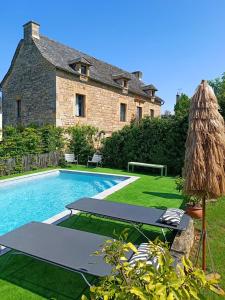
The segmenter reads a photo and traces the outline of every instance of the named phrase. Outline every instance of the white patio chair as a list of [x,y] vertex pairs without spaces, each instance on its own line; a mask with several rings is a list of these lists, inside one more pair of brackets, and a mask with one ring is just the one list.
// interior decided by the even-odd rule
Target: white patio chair
[[96,166],[102,165],[102,155],[98,154],[94,154],[91,158],[91,156],[88,156],[87,166],[88,168],[89,164],[96,164]]
[[78,155],[76,156],[73,154],[65,154],[65,161],[69,163],[74,163],[78,164]]

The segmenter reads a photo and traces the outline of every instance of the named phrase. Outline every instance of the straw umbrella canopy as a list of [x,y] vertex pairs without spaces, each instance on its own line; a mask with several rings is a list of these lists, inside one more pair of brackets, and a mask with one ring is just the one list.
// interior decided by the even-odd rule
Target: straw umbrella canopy
[[203,80],[192,97],[189,115],[189,123],[188,134],[186,142],[186,146],[184,172],[185,180],[184,192],[189,195],[196,196],[202,199],[203,214],[202,223],[203,255],[202,269],[206,271],[206,234],[205,207],[206,199],[217,198],[225,194],[225,170],[224,166],[225,148],[225,138],[224,121],[218,110],[219,108],[217,99],[212,89],[205,80]]

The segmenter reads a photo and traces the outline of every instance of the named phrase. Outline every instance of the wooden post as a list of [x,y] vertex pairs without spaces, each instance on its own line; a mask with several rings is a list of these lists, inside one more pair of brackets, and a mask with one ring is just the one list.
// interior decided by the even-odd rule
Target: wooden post
[[206,269],[206,197],[204,196],[202,200],[203,215],[202,220],[202,269],[205,273]]

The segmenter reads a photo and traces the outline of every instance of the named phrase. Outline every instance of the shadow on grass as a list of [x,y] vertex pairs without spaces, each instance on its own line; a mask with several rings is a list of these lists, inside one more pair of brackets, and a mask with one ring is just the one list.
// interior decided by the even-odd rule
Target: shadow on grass
[[[85,282],[81,279],[80,275],[49,264],[44,262],[41,262],[32,258],[21,255],[13,255],[9,253],[0,257],[0,279],[4,281],[4,284],[8,287],[0,291],[0,300],[8,300],[9,294],[12,295],[12,299],[38,299],[42,297],[49,299],[53,298],[58,300],[75,299],[80,299],[82,293],[86,286]],[[136,244],[138,244],[146,240],[139,232],[130,225],[121,222],[108,220],[97,217],[90,217],[83,214],[82,214],[71,217],[59,225],[62,226],[79,230],[91,232],[114,238],[124,230],[129,228],[129,236],[128,240]],[[163,238],[160,229],[148,226],[143,226],[143,232],[152,240],[158,237]],[[89,281],[95,279],[91,276],[87,276]],[[171,238],[169,231],[167,238]],[[5,267],[1,270],[1,266]]]
[[[11,258],[0,275],[0,279],[12,284],[13,284],[14,299],[38,299],[37,295],[38,295],[47,299],[58,299],[62,300],[71,299],[80,299],[81,295],[86,287],[86,285],[79,275],[40,261],[24,256],[12,255],[9,253],[3,256],[5,260],[11,255]],[[0,295],[1,299],[8,299],[8,291],[6,295]],[[20,286],[24,290],[21,298],[21,291],[17,290]],[[92,281],[94,277],[87,276],[88,280]],[[0,257],[0,263],[3,263],[3,257]],[[35,294],[31,296],[30,292]]]
[[154,192],[149,192],[145,191],[142,193],[147,194],[161,198],[163,198],[171,200],[183,200],[183,197],[181,195],[172,193],[168,193]]
[[[184,208],[186,203],[185,199],[181,196],[183,195],[176,194],[174,193],[170,193],[154,192],[145,191],[142,193],[149,195],[157,197],[166,199],[171,200],[180,200],[182,201],[181,204],[180,208]],[[166,205],[168,206],[153,206],[160,209],[166,209],[170,206]]]

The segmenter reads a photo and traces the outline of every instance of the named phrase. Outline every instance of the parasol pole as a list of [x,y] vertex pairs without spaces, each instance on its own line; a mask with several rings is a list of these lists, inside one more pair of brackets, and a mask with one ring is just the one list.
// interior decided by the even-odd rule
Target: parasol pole
[[202,222],[202,270],[205,271],[206,271],[206,197],[204,196],[202,200],[202,207],[203,211]]

